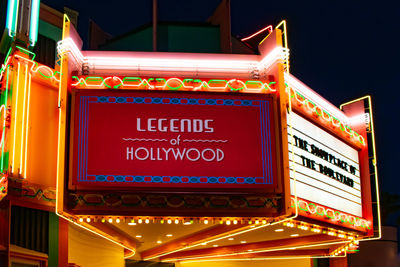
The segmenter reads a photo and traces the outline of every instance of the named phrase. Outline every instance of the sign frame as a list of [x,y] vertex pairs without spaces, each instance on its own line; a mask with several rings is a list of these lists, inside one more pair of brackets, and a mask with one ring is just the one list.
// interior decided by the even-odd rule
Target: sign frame
[[[313,124],[314,126],[318,127],[346,144],[354,149],[358,152],[359,162],[360,181],[361,195],[361,204],[362,216],[359,217],[368,221],[371,227],[367,230],[369,234],[373,232],[373,228],[371,206],[370,199],[371,201],[370,175],[368,159],[368,142],[362,147],[358,147],[347,139],[345,135],[340,135],[335,131],[333,126],[327,125],[325,121],[320,117],[313,115],[308,112],[299,104],[292,104],[292,112],[296,113],[299,116]],[[357,130],[363,136],[365,140],[368,140],[366,134],[366,128]],[[312,215],[308,215],[307,212],[299,212],[299,216],[312,218],[315,219]],[[354,228],[354,225],[346,225],[342,225],[347,228]],[[317,203],[325,206],[331,208],[330,206],[325,203]],[[327,220],[321,219],[319,219],[325,221]]]

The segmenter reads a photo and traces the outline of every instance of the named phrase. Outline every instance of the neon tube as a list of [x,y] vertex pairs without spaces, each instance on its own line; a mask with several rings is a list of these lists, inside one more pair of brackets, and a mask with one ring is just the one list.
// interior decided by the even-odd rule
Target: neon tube
[[[276,27],[277,30],[279,27],[283,27],[282,34],[283,32],[284,42],[283,47],[286,49],[288,49],[287,34],[286,20],[282,20]],[[290,67],[289,60],[289,56],[287,53],[287,57],[283,60],[285,61],[284,66],[286,67],[285,70],[288,75],[290,71],[289,72]],[[266,38],[260,43],[261,44]]]
[[[186,260],[180,261],[180,264],[192,263],[199,262],[210,262],[219,261],[217,262],[224,261],[252,261],[281,260],[305,259],[318,258],[343,258],[347,257],[346,255],[340,256],[335,256],[329,255],[331,256],[292,256],[272,257],[251,258],[232,258],[222,259],[224,258],[218,259],[212,259],[192,260]],[[165,261],[169,262],[172,260],[167,260]]]
[[9,2],[8,0],[7,17],[6,27],[8,30],[8,34],[10,37],[14,37],[16,33],[17,20],[18,16],[18,12],[19,0],[10,0]]
[[245,41],[252,38],[257,35],[267,30],[268,30],[270,34],[273,30],[272,25],[270,25],[257,32],[247,37],[241,39],[241,41]]
[[25,126],[25,118],[26,102],[27,92],[28,74],[28,66],[29,65],[25,64],[25,72],[24,93],[23,104],[22,123],[21,138],[20,151],[19,174],[21,175],[23,171],[22,164],[23,164],[24,152],[25,152],[24,148],[24,144]]
[[19,88],[20,64],[18,61],[17,74],[17,84],[16,88],[15,107],[15,111],[14,120],[13,131],[14,129],[13,136],[14,134],[13,143],[13,151],[12,149],[13,155],[13,159],[11,169],[11,173],[14,173],[15,165],[15,158],[16,152],[15,154],[16,140],[17,123],[18,105]]
[[6,114],[6,105],[2,104],[0,107],[0,114],[2,110],[3,112],[3,121],[2,119],[3,123],[2,138],[0,142],[0,147],[4,148],[4,138],[5,130]]
[[347,124],[348,122],[348,118],[343,112],[333,105],[327,101],[314,91],[296,78],[293,75],[285,73],[285,80],[291,88],[292,87],[298,91],[307,98],[314,102],[316,104],[323,107],[334,116]]
[[276,224],[281,222],[276,222],[272,224],[267,224],[261,225],[258,227],[248,228],[244,230],[235,233],[224,235],[226,236],[219,237],[209,240],[204,241],[204,239],[197,242],[199,242],[199,243],[192,245],[187,246],[175,250],[149,257],[143,259],[145,260],[149,260],[164,256],[169,254],[173,253],[192,248],[196,247],[201,246],[204,242],[209,243],[215,242],[220,240],[235,236],[252,231],[271,225]]
[[0,80],[2,80],[3,74],[7,67],[12,57],[10,56],[12,49],[12,48],[11,46],[8,50],[7,55],[6,53],[4,64],[3,63],[0,69]]
[[[59,80],[56,76],[56,74],[58,74],[61,72],[56,71],[45,65],[40,65],[36,62],[30,59],[25,58],[19,55],[15,55],[15,58],[28,62],[32,64],[32,68],[31,66],[30,71],[32,73],[38,73],[43,77],[47,79],[52,79],[56,81],[56,82],[60,82],[60,78]],[[45,70],[46,73],[47,71],[47,76],[43,71],[41,70]]]
[[[61,107],[61,96],[62,98],[61,93],[62,89],[61,87],[62,83],[63,67],[63,57],[61,57],[60,72],[60,79],[59,86],[58,99],[58,103],[57,103],[59,110]],[[59,125],[59,132],[61,128],[60,128],[61,126]],[[60,137],[60,132],[59,135]],[[61,114],[61,111],[60,112]]]
[[222,254],[214,255],[200,256],[181,258],[170,259],[164,260],[167,262],[181,260],[179,261],[184,261],[202,259],[208,259],[222,257],[234,256],[248,254],[253,254],[265,252],[272,252],[285,250],[290,249],[297,249],[302,248],[317,247],[322,245],[326,246],[327,245],[332,245],[336,244],[349,243],[348,241],[333,241],[331,242],[322,242],[317,244],[303,245],[291,247],[278,248],[274,249],[265,249],[254,251],[233,252],[233,253]]
[[28,86],[28,90],[27,115],[26,127],[25,138],[25,150],[24,169],[24,178],[27,178],[27,169],[28,147],[28,137],[29,121],[29,117],[30,111],[29,113],[30,101],[31,83],[31,75],[29,72]]
[[6,115],[7,109],[8,95],[9,77],[9,66],[7,66],[6,86],[5,95],[5,99],[4,103],[5,107],[4,113],[5,111],[5,115],[3,119],[3,127],[2,142],[3,146],[2,144],[1,164],[1,172],[5,171],[4,170],[4,151],[5,143],[4,145],[5,139],[5,132],[6,126],[5,128],[6,122]]
[[[197,242],[199,242],[199,243],[192,245],[190,245],[171,251],[161,254],[157,254],[157,255],[145,258],[143,259],[145,260],[149,260],[164,256],[173,253],[188,249],[195,247],[202,246],[203,242],[210,243],[215,242],[224,239],[243,234],[252,231],[256,230],[270,226],[282,223],[289,220],[295,219],[298,215],[296,211],[295,215],[288,218],[285,218],[281,220],[274,222],[265,224],[261,224],[260,226],[251,227],[234,233],[230,233],[221,237],[219,237],[209,240],[204,241],[204,239]],[[297,207],[296,210],[297,211]]]
[[96,66],[103,67],[110,67],[111,70],[114,67],[124,67],[139,66],[142,68],[157,68],[161,70],[164,69],[179,69],[196,70],[196,68],[204,69],[209,70],[207,69],[218,71],[219,69],[238,70],[247,70],[249,64],[256,64],[259,62],[251,61],[242,61],[214,60],[195,60],[186,60],[168,59],[156,58],[150,57],[142,59],[138,58],[114,57],[86,57],[87,62]]
[[227,78],[253,78],[254,72],[258,73],[263,72],[275,62],[278,60],[286,60],[288,56],[288,48],[277,47],[264,60],[258,55],[229,55],[207,54],[181,53],[157,52],[158,53],[142,52],[133,52],[103,51],[100,53],[96,51],[86,51],[82,54],[71,38],[67,38],[58,43],[57,48],[60,54],[69,53],[79,65],[87,65],[91,75],[101,75],[108,74],[112,71],[118,71],[121,73],[140,76],[150,76],[157,72],[161,75],[168,76],[173,76],[206,77],[211,78],[223,76]]
[[72,38],[69,37],[62,40],[57,43],[57,50],[59,55],[63,55],[66,53],[70,52],[74,59],[81,64],[82,64],[84,60],[84,56],[82,54],[80,50],[76,45]]
[[274,48],[269,54],[260,61],[260,65],[264,71],[271,67],[277,60],[281,60],[285,61],[289,56],[289,50],[285,48],[279,47]]
[[[335,127],[337,132],[344,132],[349,135],[351,141],[357,143],[357,145],[365,145],[364,137],[353,130],[348,126],[349,118],[343,113],[343,117],[347,118],[347,123],[337,118],[318,105],[313,101],[308,98],[304,97],[298,90],[294,90],[294,87],[290,87],[286,84],[288,93],[290,92],[291,97],[302,105],[305,105],[302,107],[306,109],[310,112],[317,117],[321,117],[325,122],[330,123]],[[314,99],[315,99],[315,95],[320,98],[324,101],[325,100],[314,92]],[[309,92],[313,92],[312,90],[308,88]],[[330,106],[335,108],[333,105]]]
[[13,11],[13,15],[15,19],[14,20],[14,25],[13,34],[15,34],[11,37],[13,37],[16,35],[16,31],[18,24],[17,26],[19,11],[19,0],[16,0],[17,2],[16,8]]
[[40,0],[32,0],[31,12],[30,21],[30,26],[29,35],[30,45],[33,46],[36,44],[38,33],[39,12],[40,8]]
[[[189,79],[171,78],[167,79],[161,78],[152,78],[128,77],[121,78],[116,76],[100,77],[102,76],[86,76],[80,77],[76,76],[72,76],[72,81],[71,86],[78,88],[85,88],[104,89],[108,88],[119,89],[146,89],[150,90],[154,89],[167,90],[177,90],[196,91],[200,90],[213,91],[230,91],[239,92],[262,93],[269,93],[277,91],[269,86],[276,82],[269,82],[269,83],[258,80],[250,80],[244,81],[236,79],[227,80],[215,79],[206,80],[196,79]],[[240,85],[240,87],[235,86],[235,83]],[[174,86],[169,85],[174,82]],[[109,83],[111,80],[111,86]]]
[[126,256],[124,256],[124,259],[127,259],[135,255],[136,253],[135,249],[132,253]]
[[[59,116],[58,121],[57,156],[57,164],[56,187],[56,196],[55,211],[57,215],[70,221],[73,221],[63,216],[60,212],[59,202],[62,198],[60,196],[60,179],[63,179],[62,182],[64,182],[64,175],[63,172],[64,166],[61,166],[65,158],[65,154],[64,150],[66,145],[62,143],[65,138],[65,132],[63,137],[62,132],[63,128],[62,125],[63,113],[63,109],[61,105],[61,100],[62,94],[63,84],[62,80],[63,76],[62,68],[65,63],[63,62],[64,54],[59,54],[61,59],[60,68],[61,73],[59,86],[58,97],[58,110]],[[62,36],[64,40],[67,26],[66,25],[69,20],[68,16],[64,13],[63,22],[63,27]]]
[[367,119],[370,120],[369,115],[368,113],[362,113],[364,114],[355,115],[357,116],[350,117],[348,121],[349,121],[350,125],[355,124],[361,123],[365,124],[370,122],[369,120],[367,123]]
[[140,76],[148,76],[158,72],[163,75],[168,76],[175,76],[178,74],[182,76],[194,76],[199,77],[199,75],[206,77],[214,77],[223,75],[227,77],[246,78],[250,77],[253,70],[260,72],[271,66],[277,60],[283,57],[284,53],[281,48],[277,48],[261,61],[256,60],[252,61],[234,60],[213,60],[197,58],[195,59],[177,59],[157,57],[157,56],[141,58],[137,57],[132,58],[124,57],[96,57],[86,56],[86,61],[92,74],[99,74],[108,73],[112,70],[119,70],[127,72],[140,74]]
[[[289,91],[285,90],[287,94],[288,100],[288,110],[286,113],[287,122],[288,126],[288,133],[292,139],[292,141],[294,137],[293,130],[292,116],[289,115],[293,112],[292,109],[292,102],[290,96],[290,89]],[[289,171],[291,167],[293,173],[292,177],[293,181],[293,189],[295,202],[297,203],[298,198],[297,195],[297,178],[296,165],[294,160],[290,161],[289,159]],[[294,142],[290,142],[291,152],[292,159],[294,159],[294,150],[295,152],[294,146]],[[295,214],[294,218],[296,218],[299,214],[299,209],[297,205],[295,205]],[[290,184],[290,176],[289,178],[289,186]],[[290,170],[289,172],[289,177],[290,175]]]
[[[306,200],[302,199],[297,199],[297,203],[293,197],[292,200],[292,209],[296,204],[302,212],[304,216],[309,217],[309,215],[320,216],[318,217],[324,218],[324,221],[331,222],[329,221],[339,222],[345,225],[345,227],[362,227],[365,232],[369,227],[369,222],[365,219],[343,212],[330,208],[322,206]],[[359,230],[361,229],[356,229]]]

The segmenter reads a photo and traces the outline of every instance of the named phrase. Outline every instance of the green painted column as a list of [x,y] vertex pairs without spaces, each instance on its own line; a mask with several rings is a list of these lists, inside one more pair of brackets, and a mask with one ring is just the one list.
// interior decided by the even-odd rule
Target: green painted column
[[49,243],[48,256],[48,266],[50,267],[54,267],[58,266],[58,252],[59,254],[58,246],[59,234],[58,236],[59,230],[58,231],[59,225],[59,218],[55,213],[51,212],[49,212],[49,240],[48,245]]

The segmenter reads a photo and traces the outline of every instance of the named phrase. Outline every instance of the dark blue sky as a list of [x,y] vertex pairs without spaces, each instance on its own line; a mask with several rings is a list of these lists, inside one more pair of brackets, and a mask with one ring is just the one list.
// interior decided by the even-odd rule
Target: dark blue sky
[[[394,1],[363,1],[359,0],[337,1],[279,1],[231,0],[232,34],[245,37],[270,24],[275,25],[283,19],[287,19],[291,67],[291,72],[301,80],[336,106],[348,101],[368,94],[372,96],[375,114],[379,174],[382,190],[400,194],[400,178],[397,169],[400,164],[396,156],[400,151],[400,142],[397,140],[400,128],[397,122],[400,113],[397,109],[400,104],[400,70],[397,65],[400,59],[400,39],[398,35],[400,31],[400,5]],[[152,1],[124,1],[42,0],[42,2],[60,10],[65,6],[80,12],[78,30],[83,37],[88,36],[88,18],[93,19],[103,29],[113,35],[118,35],[152,21]],[[159,0],[159,21],[205,21],[219,3],[219,0],[190,1],[186,0]]]

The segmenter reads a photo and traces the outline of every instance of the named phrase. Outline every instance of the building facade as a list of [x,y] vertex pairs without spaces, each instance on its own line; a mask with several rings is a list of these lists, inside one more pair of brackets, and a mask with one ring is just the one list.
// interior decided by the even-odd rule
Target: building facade
[[[335,107],[291,74],[285,20],[241,41],[232,37],[231,46],[222,42],[227,26],[160,24],[157,47],[164,52],[148,52],[151,28],[145,27],[119,38],[96,38],[107,42],[92,45],[103,50],[82,50],[83,43],[76,29],[78,13],[67,8],[64,14],[36,1],[9,0],[1,47],[4,59],[1,71],[1,110],[3,118],[0,167],[2,172],[0,201],[1,223],[0,249],[1,263],[6,266],[142,266],[149,263],[164,266],[241,266],[245,264],[283,266],[314,266],[328,260],[331,266],[347,266],[347,253],[356,253],[360,241],[380,238],[379,196],[377,184],[372,105],[368,96]],[[190,49],[190,39],[186,45],[172,42],[180,31],[197,31],[210,37],[206,45]],[[126,51],[129,41],[144,39],[143,46],[138,40],[137,51]],[[250,48],[257,38],[257,53],[252,54]],[[227,49],[244,53],[210,53]]]

